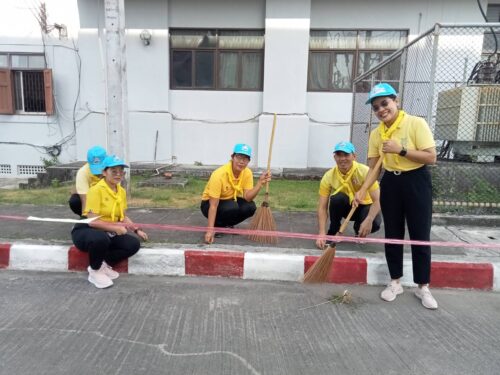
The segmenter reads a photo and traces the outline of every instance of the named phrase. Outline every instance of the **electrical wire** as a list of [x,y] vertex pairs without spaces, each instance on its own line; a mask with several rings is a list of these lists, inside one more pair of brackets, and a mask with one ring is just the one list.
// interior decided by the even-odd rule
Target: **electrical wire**
[[[77,127],[77,123],[82,121],[91,114],[101,114],[106,115],[106,112],[93,111],[87,106],[87,113],[77,120],[76,115],[76,108],[80,97],[81,85],[81,68],[82,62],[81,57],[73,39],[72,38],[73,48],[67,46],[52,44],[48,45],[45,40],[44,34],[47,35],[56,28],[52,25],[47,25],[46,18],[42,18],[42,15],[38,12],[43,3],[31,0],[32,7],[28,8],[34,17],[40,25],[42,42],[43,46],[45,66],[47,66],[47,61],[46,57],[47,51],[47,46],[70,49],[75,52],[77,60],[77,69],[78,73],[77,88],[77,94],[73,105],[72,118],[65,117],[63,113],[60,109],[56,95],[54,99],[56,110],[56,115],[64,120],[71,121],[73,125],[73,131],[51,146],[43,146],[25,142],[6,142],[0,141],[1,144],[29,146],[55,157],[60,155],[62,151],[62,146],[72,140],[76,135]],[[187,122],[196,122],[210,124],[231,124],[256,122],[262,115],[271,115],[274,113],[268,112],[262,112],[246,119],[227,121],[205,119],[183,118],[176,115],[168,111],[155,111],[139,110],[130,112],[147,113],[166,113],[171,115],[173,120]],[[307,116],[310,122],[320,124],[338,126],[345,126],[345,124],[334,123],[315,119],[307,113],[276,113],[280,116]]]
[[[480,61],[476,63],[467,81],[469,83],[500,83],[500,69],[498,69],[500,66],[500,54],[498,54],[498,39],[494,29],[490,26],[490,30],[494,40],[495,46],[494,51],[488,55],[488,59]],[[488,19],[485,13],[479,0],[477,0],[477,4],[481,14],[485,22],[488,23]],[[496,62],[492,61],[495,56],[496,58]]]
[[[492,58],[491,57],[496,55],[498,50],[498,40],[495,32],[493,28],[491,27],[490,26],[490,30],[494,39],[495,43],[495,49],[493,53],[491,53],[488,59]],[[477,4],[485,22],[488,23],[488,19],[487,16],[484,11],[480,2],[480,0],[477,0]],[[497,65],[500,61],[500,55],[497,55]]]

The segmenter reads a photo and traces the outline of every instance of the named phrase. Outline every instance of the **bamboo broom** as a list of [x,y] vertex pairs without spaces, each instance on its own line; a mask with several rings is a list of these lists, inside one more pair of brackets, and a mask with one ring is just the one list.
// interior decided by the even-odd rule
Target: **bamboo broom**
[[[250,227],[251,230],[268,231],[276,231],[276,224],[269,205],[269,182],[266,182],[265,196],[261,206],[257,210],[251,222]],[[272,235],[267,235],[253,234],[249,235],[249,239],[257,242],[273,244],[277,243],[277,237]],[[274,113],[272,130],[269,147],[267,166],[267,172],[269,172],[270,168],[273,144],[276,125],[276,115]]]
[[[304,275],[303,280],[304,283],[319,283],[326,282],[336,253],[336,244],[329,244],[323,253],[309,269]],[[341,235],[345,230],[350,220],[356,209],[357,208],[353,206],[345,219],[336,235]],[[384,157],[382,153],[375,166],[366,179],[367,180],[372,177],[374,173],[379,174]]]
[[[303,281],[306,283],[320,283],[326,281],[334,259],[336,251],[336,244],[330,243],[326,249],[323,253],[309,269],[304,275]],[[350,220],[356,209],[357,208],[353,206],[345,219],[336,235],[341,235],[345,230]]]

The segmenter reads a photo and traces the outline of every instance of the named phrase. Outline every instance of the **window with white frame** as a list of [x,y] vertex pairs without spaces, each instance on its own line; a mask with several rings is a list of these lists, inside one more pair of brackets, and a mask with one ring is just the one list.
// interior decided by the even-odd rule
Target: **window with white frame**
[[0,114],[53,114],[52,83],[52,73],[51,69],[46,69],[45,59],[43,54],[26,54],[0,53]]
[[263,81],[264,30],[256,30],[179,29],[170,29],[170,85],[172,89],[221,90],[262,91]]
[[[352,82],[357,77],[375,66],[398,49],[404,46],[407,42],[408,30],[310,30],[308,81],[308,91],[330,91],[339,92],[352,90]],[[387,82],[398,83],[400,71],[399,61],[394,61],[383,72],[384,77],[376,77]]]

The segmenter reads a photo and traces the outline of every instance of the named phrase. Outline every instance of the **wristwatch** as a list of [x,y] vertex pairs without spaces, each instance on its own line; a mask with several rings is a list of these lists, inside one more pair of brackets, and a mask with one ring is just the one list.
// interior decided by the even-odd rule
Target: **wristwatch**
[[399,155],[404,157],[405,155],[406,157],[407,151],[407,150],[403,145],[402,148],[400,152],[399,151]]

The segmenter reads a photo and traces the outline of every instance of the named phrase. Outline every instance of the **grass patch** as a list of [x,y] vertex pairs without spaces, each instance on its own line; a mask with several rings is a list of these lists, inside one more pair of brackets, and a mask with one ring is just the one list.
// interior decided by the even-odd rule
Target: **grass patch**
[[[199,207],[203,190],[208,180],[190,177],[185,187],[170,187],[166,188],[150,187],[139,187],[138,183],[146,179],[146,177],[138,176],[132,176],[131,185],[131,193],[127,203],[131,207],[160,208],[175,208],[179,209],[188,208],[194,209]],[[269,195],[271,209],[286,211],[315,211],[317,207],[319,181],[290,180],[276,179],[271,182]],[[71,186],[63,186],[27,190],[13,189],[0,189],[0,204],[66,205],[70,196]],[[263,187],[256,199],[256,205],[260,206],[264,198],[265,189]]]
[[53,187],[41,189],[4,189],[0,190],[0,204],[27,204],[44,205],[67,204],[71,190],[67,185],[62,187]]

